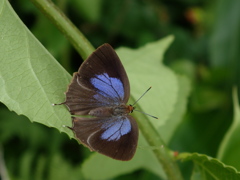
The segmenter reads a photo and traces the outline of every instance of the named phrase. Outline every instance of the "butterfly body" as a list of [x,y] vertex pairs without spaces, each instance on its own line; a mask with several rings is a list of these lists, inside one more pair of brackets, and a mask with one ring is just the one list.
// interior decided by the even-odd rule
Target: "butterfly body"
[[127,115],[133,111],[134,107],[130,106],[132,105],[119,104],[121,105],[110,107],[102,107],[91,110],[88,114],[92,116],[100,117],[104,117],[119,116],[123,116]]
[[[130,105],[126,105],[130,95],[130,87],[128,77],[120,60],[112,47],[108,44],[104,44],[95,51],[89,57],[79,68],[78,72],[74,73],[72,81],[66,93],[66,101],[63,103],[68,107],[71,114],[74,115],[73,120],[73,125],[72,129],[77,139],[92,151],[96,151],[112,158],[125,161],[132,159],[136,150],[138,138],[138,126],[134,118],[128,114],[135,109]],[[77,115],[89,115],[92,117],[83,117]]]

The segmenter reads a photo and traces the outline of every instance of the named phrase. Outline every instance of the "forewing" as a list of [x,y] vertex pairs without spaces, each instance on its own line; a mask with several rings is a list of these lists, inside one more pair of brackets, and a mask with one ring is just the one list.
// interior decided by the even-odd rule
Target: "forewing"
[[71,114],[78,115],[83,115],[88,114],[89,111],[97,107],[104,106],[118,105],[121,103],[127,103],[130,93],[130,87],[128,78],[123,66],[116,53],[112,47],[108,44],[103,44],[105,45],[100,46],[96,51],[92,53],[86,61],[82,64],[77,73],[74,74],[72,81],[66,93],[66,100],[65,104],[69,107]]
[[136,122],[134,118],[128,115],[129,116],[116,116],[109,118],[93,118],[73,117],[73,130],[77,139],[91,150],[96,151],[100,153],[110,157],[114,159],[126,161],[132,159],[135,153],[137,145],[138,137],[138,127]]

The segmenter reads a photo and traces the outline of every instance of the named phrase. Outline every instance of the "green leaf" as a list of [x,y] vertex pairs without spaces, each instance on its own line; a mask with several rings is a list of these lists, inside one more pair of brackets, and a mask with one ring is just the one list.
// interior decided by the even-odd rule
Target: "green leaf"
[[62,103],[65,99],[63,92],[65,92],[71,77],[34,37],[28,30],[15,13],[8,2],[9,1],[1,1],[0,8],[1,6],[0,13],[0,64],[1,62],[0,71],[0,101],[6,105],[10,110],[15,111],[18,115],[22,114],[28,117],[32,121],[41,123],[47,126],[56,128],[67,133],[70,137],[74,136],[68,128],[63,128],[62,125],[66,125],[71,126],[71,121],[70,114],[64,106],[53,107],[51,103]]
[[233,91],[234,112],[234,119],[231,126],[225,136],[221,144],[219,150],[218,155],[217,157],[225,163],[233,166],[239,170],[240,170],[240,163],[238,159],[235,157],[239,157],[240,149],[240,138],[239,134],[240,130],[240,110],[239,105],[237,92],[237,88],[234,88]]
[[189,160],[193,161],[194,165],[194,169],[193,171],[191,180],[224,180],[228,179],[235,180],[239,180],[240,176],[240,174],[234,167],[226,165],[218,160],[214,158],[212,158],[206,155],[202,155],[197,153],[181,153],[180,155],[179,153],[178,159],[182,159],[184,161],[189,161]]
[[[174,110],[174,106],[177,100],[178,86],[177,78],[173,71],[163,65],[163,55],[166,50],[170,44],[173,40],[173,35],[152,43],[148,43],[148,44],[136,50],[134,50],[127,48],[121,48],[117,50],[118,55],[123,63],[129,78],[131,86],[131,93],[132,97],[136,100],[152,85],[152,89],[138,102],[136,106],[141,108],[145,112],[156,116],[160,119],[158,120],[151,118],[148,119],[156,126],[154,127],[159,127],[164,124]],[[130,103],[134,103],[134,101],[130,101]]]
[[178,91],[177,96],[177,100],[175,104],[174,105],[174,110],[166,121],[164,125],[159,127],[158,130],[161,135],[161,136],[166,143],[169,143],[170,140],[175,133],[179,125],[182,121],[183,116],[186,111],[187,102],[190,91],[190,83],[189,79],[182,75],[177,75]]

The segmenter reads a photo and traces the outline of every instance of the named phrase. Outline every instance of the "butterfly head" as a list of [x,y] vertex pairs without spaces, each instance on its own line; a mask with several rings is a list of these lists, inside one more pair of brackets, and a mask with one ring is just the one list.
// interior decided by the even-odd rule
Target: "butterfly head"
[[135,107],[134,106],[130,104],[128,107],[129,113],[132,113],[134,111]]

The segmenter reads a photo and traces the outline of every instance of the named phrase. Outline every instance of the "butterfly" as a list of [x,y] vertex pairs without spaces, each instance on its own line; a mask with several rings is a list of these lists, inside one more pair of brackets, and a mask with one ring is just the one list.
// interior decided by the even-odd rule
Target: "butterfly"
[[127,74],[118,56],[112,47],[108,44],[104,44],[98,48],[83,62],[78,71],[73,74],[73,77],[66,93],[66,99],[64,103],[68,108],[72,115],[72,120],[73,126],[69,128],[74,132],[75,136],[80,142],[91,150],[102,154],[117,160],[127,161],[132,159],[136,151],[138,139],[138,126],[136,120],[128,114],[133,112],[134,108],[132,105],[126,105],[129,99],[130,93],[130,86]]

